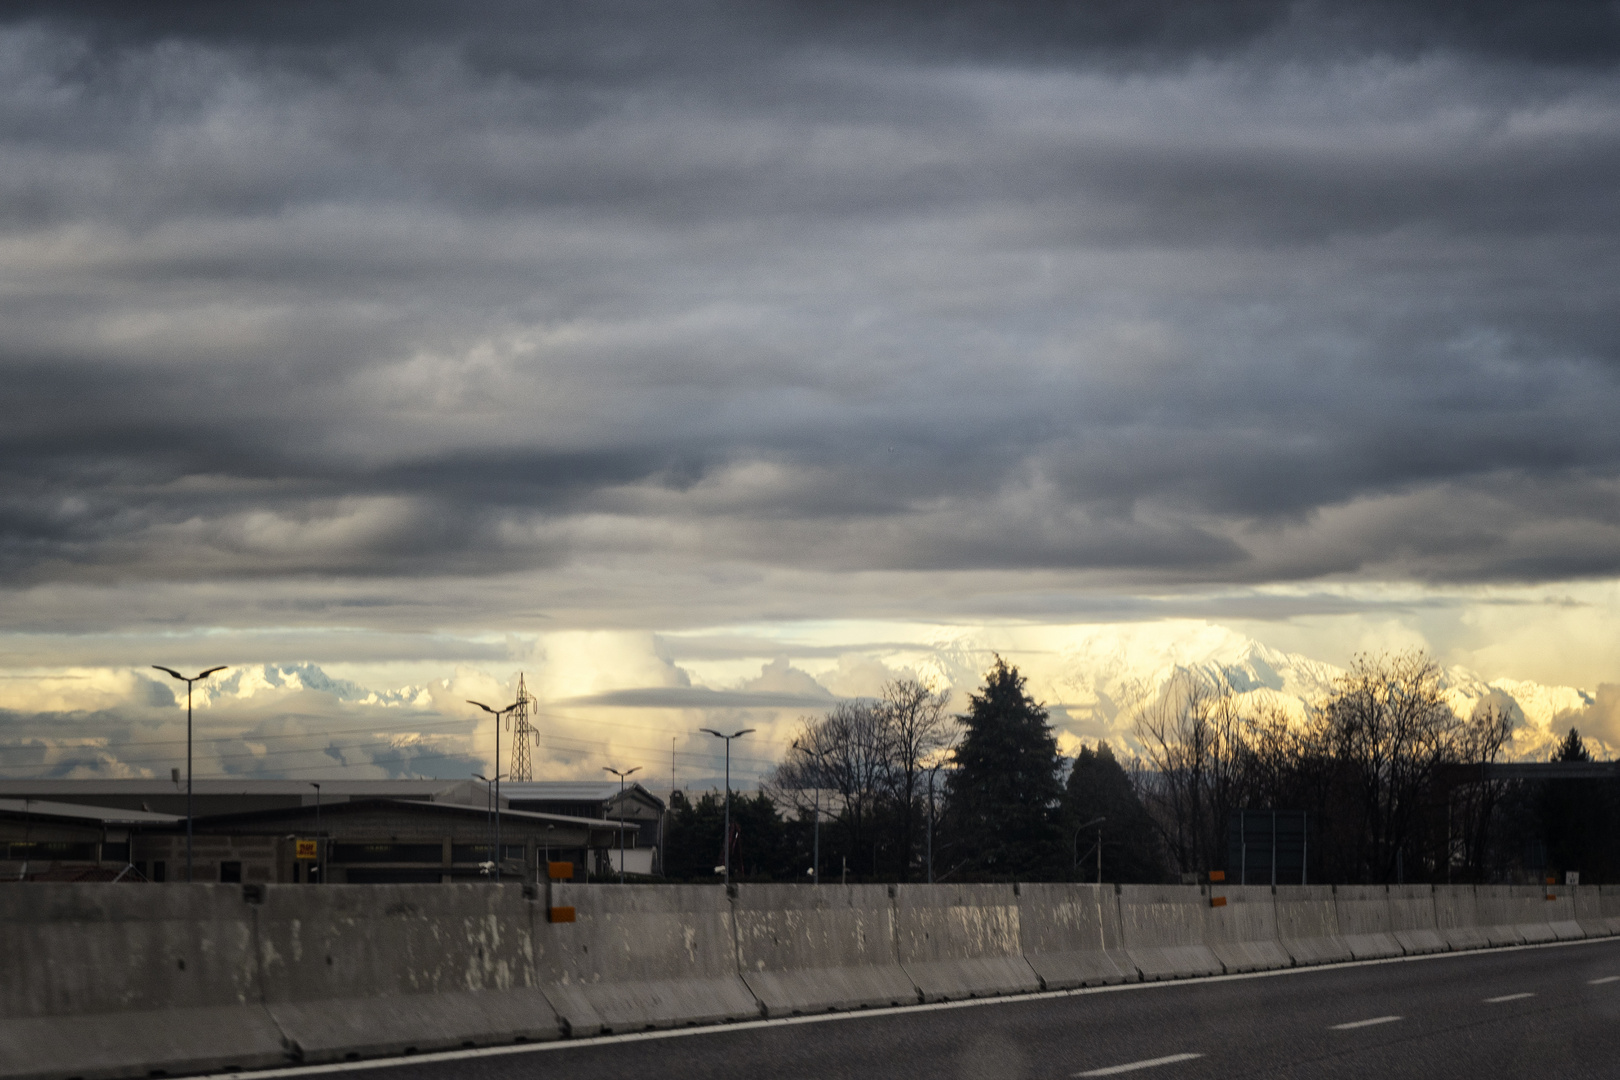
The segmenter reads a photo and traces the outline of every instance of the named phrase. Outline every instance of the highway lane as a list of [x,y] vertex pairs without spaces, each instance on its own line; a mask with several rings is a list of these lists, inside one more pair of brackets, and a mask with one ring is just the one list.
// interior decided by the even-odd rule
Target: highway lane
[[920,1008],[807,1022],[728,1026],[663,1037],[578,1042],[513,1053],[384,1064],[369,1063],[353,1080],[618,1080],[643,1074],[665,1080],[826,1080],[845,1077],[1061,1079],[1116,1075],[1158,1080],[1251,1077],[1381,1077],[1441,1080],[1555,1072],[1560,1078],[1620,1077],[1620,938],[1550,947],[1478,952],[1401,962],[1304,969],[1277,974],[1156,984],[1109,991],[1006,1000],[953,1008]]

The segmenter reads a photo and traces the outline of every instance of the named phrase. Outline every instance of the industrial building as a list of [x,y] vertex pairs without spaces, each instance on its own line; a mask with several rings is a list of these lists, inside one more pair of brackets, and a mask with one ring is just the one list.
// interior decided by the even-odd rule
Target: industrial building
[[[394,883],[492,880],[495,875],[496,799],[482,782],[430,780],[362,781],[210,780],[193,781],[192,881]],[[184,782],[149,780],[0,780],[0,880],[186,880],[186,792]],[[596,783],[529,782],[503,785],[499,801],[500,876],[535,881],[548,861],[573,863],[577,878],[586,879],[617,872],[621,845],[629,873],[655,873],[664,804],[640,786]]]

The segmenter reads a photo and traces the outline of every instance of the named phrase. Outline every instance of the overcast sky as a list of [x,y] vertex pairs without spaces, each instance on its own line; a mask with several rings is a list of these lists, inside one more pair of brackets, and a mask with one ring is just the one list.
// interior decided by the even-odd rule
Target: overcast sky
[[[1354,649],[1419,644],[1497,675],[1588,685],[1614,680],[1620,594],[1620,20],[1612,3],[902,3],[72,4],[7,4],[0,37],[0,666],[15,673],[5,716],[38,718],[40,672],[177,663],[313,662],[385,683],[467,669],[504,684],[546,634],[614,630],[654,664],[664,635],[735,628],[773,642],[780,628],[858,620],[846,650],[869,655],[873,626],[1206,619],[1342,663]],[[599,649],[595,690],[656,685]],[[771,647],[733,646],[763,679]]]

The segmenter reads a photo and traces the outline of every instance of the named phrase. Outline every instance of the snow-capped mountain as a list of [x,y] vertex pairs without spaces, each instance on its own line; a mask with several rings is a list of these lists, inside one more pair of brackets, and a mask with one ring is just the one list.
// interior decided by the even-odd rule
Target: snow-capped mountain
[[[1158,699],[1173,679],[1188,676],[1208,686],[1229,685],[1247,708],[1276,707],[1297,720],[1330,695],[1346,669],[1301,654],[1284,652],[1226,628],[1206,623],[1168,622],[1122,626],[968,632],[936,643],[934,665],[924,665],[929,674],[958,688],[974,687],[992,654],[1004,655],[1028,676],[1031,692],[1051,709],[1054,726],[1069,735],[1064,749],[1101,737],[1130,744],[1133,707]],[[1593,695],[1582,689],[1503,678],[1488,681],[1463,667],[1442,668],[1441,688],[1454,713],[1467,718],[1484,702],[1495,703],[1515,719],[1515,732],[1509,755],[1518,758],[1543,758],[1594,703]],[[1610,757],[1609,748],[1596,732],[1582,730],[1590,749]]]

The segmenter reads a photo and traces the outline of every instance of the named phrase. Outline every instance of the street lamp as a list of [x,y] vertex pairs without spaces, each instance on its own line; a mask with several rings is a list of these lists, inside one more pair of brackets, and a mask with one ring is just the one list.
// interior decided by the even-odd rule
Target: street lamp
[[[499,774],[493,779],[474,772],[473,777],[486,782],[486,838],[489,839],[493,831],[493,842],[498,848],[499,831],[496,822],[499,809],[498,799],[492,801],[490,786],[493,782],[498,786]],[[499,854],[497,849],[491,866],[495,868],[498,876],[498,864]]]
[[624,808],[624,796],[627,778],[635,772],[640,771],[641,767],[634,767],[627,771],[622,772],[611,767],[604,766],[604,770],[609,772],[619,777],[621,781],[620,822],[621,857],[619,871],[620,884],[624,884],[625,870]]
[[729,887],[731,859],[731,838],[729,821],[730,799],[729,772],[730,742],[757,729],[743,729],[728,736],[711,729],[704,728],[699,730],[721,739],[725,742],[725,781],[726,785],[725,796],[725,817],[723,846],[724,850],[724,882]]
[[[1076,831],[1075,846],[1076,851],[1075,858],[1075,867],[1078,868],[1079,857],[1078,852],[1078,842],[1080,834],[1092,826],[1099,826],[1108,819],[1104,816],[1100,816],[1079,826]],[[1096,845],[1097,853],[1097,884],[1102,884],[1102,833],[1099,827]]]
[[495,763],[494,796],[495,848],[494,856],[495,868],[495,881],[499,883],[501,866],[499,784],[501,777],[499,770],[499,738],[501,717],[518,708],[521,702],[515,702],[498,711],[480,702],[467,699],[468,703],[472,704],[491,714],[495,719]]
[[812,878],[815,885],[819,886],[821,882],[819,874],[819,790],[822,777],[821,772],[825,767],[823,759],[824,751],[812,751],[798,740],[794,740],[792,747],[818,759],[818,771],[815,776],[814,800],[813,857]]
[[325,884],[322,861],[321,828],[321,784],[317,782],[307,782],[315,789],[316,797],[316,815],[315,819],[316,845],[316,867],[317,883]]
[[187,684],[187,812],[186,835],[186,879],[189,884],[193,879],[193,813],[192,790],[192,685],[218,671],[225,670],[227,666],[219,666],[206,670],[195,676],[188,678],[173,670],[159,665],[151,665],[155,669],[160,670]]

